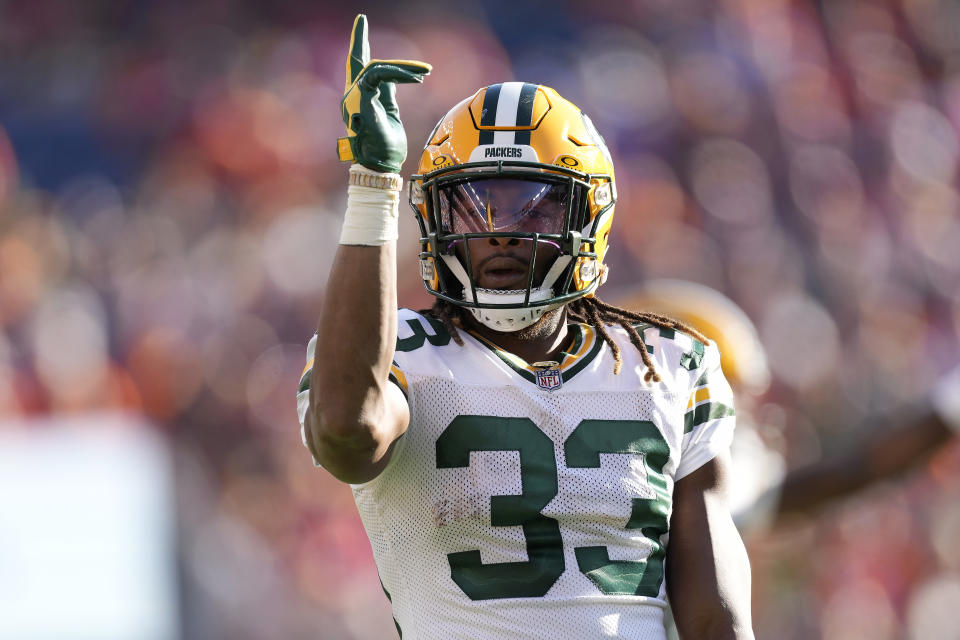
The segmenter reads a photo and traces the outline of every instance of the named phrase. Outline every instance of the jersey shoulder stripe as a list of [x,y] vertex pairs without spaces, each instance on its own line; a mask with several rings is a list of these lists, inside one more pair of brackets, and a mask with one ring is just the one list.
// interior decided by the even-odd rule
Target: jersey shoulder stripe
[[297,396],[309,390],[312,371],[314,364],[314,355],[317,343],[318,335],[314,334],[309,341],[306,350],[306,363],[301,373],[298,385]]
[[308,355],[309,359],[301,374],[301,375],[298,387],[298,393],[304,392],[309,390],[311,376],[314,359],[308,351]]
[[696,427],[712,420],[735,415],[732,390],[720,371],[719,366],[719,353],[714,346],[711,346],[711,355],[716,354],[716,367],[712,370],[708,366],[697,379],[688,401],[687,408],[684,418],[684,432],[688,433]]
[[406,376],[400,368],[396,361],[392,361],[391,367],[388,379],[399,387],[404,394],[404,396],[408,396],[409,390],[408,384]]
[[644,340],[651,355],[660,355],[656,359],[659,365],[671,370],[678,367],[694,375],[691,379],[690,393],[684,417],[684,433],[690,433],[694,428],[716,419],[734,416],[732,391],[719,369],[719,353],[714,343],[708,345],[680,331],[647,323],[639,323],[633,326],[644,335]]

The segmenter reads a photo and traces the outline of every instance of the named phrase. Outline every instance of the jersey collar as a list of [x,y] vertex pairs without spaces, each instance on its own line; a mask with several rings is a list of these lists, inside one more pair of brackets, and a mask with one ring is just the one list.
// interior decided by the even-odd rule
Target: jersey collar
[[[597,355],[603,347],[603,342],[594,328],[585,323],[568,324],[568,328],[573,335],[569,348],[561,352],[561,360],[559,366],[563,382],[568,382],[575,375],[584,369]],[[536,376],[537,368],[532,366],[522,358],[506,351],[491,341],[470,330],[465,330],[468,334],[490,350],[501,360],[518,374],[532,384],[537,385]]]

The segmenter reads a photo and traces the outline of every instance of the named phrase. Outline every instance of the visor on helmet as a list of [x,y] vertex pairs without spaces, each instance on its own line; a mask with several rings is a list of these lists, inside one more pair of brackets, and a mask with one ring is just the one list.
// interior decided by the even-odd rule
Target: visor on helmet
[[573,190],[569,183],[526,179],[490,178],[471,178],[438,185],[439,222],[443,234],[498,233],[533,233],[555,235],[563,235],[567,213],[570,209],[571,199],[577,199],[580,190]]

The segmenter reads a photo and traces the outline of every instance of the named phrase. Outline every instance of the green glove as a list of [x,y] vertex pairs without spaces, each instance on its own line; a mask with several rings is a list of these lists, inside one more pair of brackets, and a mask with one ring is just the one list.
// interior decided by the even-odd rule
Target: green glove
[[370,60],[366,15],[359,14],[355,20],[346,67],[345,93],[341,103],[342,116],[347,129],[347,137],[338,139],[337,149],[339,160],[357,162],[373,171],[398,173],[407,153],[407,143],[395,98],[397,82],[418,83],[432,70],[431,65],[419,61],[401,60]]

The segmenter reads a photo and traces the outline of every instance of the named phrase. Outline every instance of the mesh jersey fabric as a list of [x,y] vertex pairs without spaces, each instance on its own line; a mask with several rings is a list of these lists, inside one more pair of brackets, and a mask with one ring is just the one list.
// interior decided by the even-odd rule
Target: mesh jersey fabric
[[[404,639],[585,638],[663,639],[666,602],[663,569],[674,483],[730,446],[734,424],[732,393],[721,372],[716,348],[670,330],[639,325],[662,382],[645,384],[643,360],[621,327],[607,328],[622,349],[623,369],[614,376],[612,352],[591,326],[571,325],[574,343],[558,368],[560,383],[537,384],[536,368],[463,331],[463,347],[453,342],[437,321],[403,308],[399,313],[398,345],[390,378],[403,389],[410,407],[410,427],[395,446],[390,463],[376,479],[352,488],[383,584]],[[297,400],[301,424],[306,411],[313,341]]]

